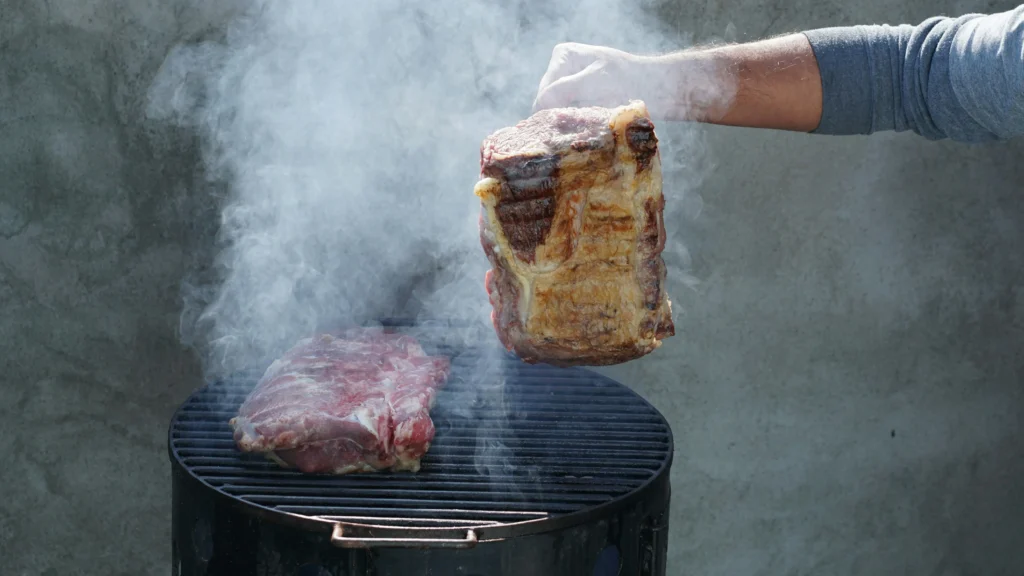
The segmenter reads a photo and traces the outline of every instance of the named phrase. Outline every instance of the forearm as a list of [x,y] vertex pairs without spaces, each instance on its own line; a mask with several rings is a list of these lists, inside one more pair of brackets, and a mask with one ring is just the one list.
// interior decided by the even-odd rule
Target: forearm
[[669,82],[668,90],[656,92],[672,95],[670,100],[656,105],[667,120],[698,121],[722,125],[810,132],[818,126],[822,109],[822,83],[815,57],[807,38],[800,33],[758,42],[688,51],[652,58],[655,74]]

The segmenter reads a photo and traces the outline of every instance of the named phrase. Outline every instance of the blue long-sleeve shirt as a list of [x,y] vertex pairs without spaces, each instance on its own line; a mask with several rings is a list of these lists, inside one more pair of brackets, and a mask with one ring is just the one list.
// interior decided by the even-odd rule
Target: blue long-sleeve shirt
[[817,29],[804,33],[810,42],[821,71],[823,92],[823,115],[816,133],[841,135],[910,130],[932,140],[949,139],[965,142],[986,142],[1024,135],[1024,9],[1023,5],[1010,11],[991,15],[971,14],[956,18],[933,17],[918,25],[885,26],[880,25]]

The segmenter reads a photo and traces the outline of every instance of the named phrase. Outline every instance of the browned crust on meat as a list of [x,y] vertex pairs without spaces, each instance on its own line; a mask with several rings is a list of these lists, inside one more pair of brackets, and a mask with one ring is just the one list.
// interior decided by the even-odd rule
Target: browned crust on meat
[[[492,305],[492,320],[502,345],[509,350],[513,350],[513,343],[520,338],[522,331],[518,306],[520,296],[518,284],[502,264],[495,251],[496,246],[488,237],[489,229],[481,212],[479,224],[481,245],[492,268],[485,280],[485,287]],[[505,327],[504,331],[499,327]]]
[[482,167],[482,175],[496,178],[502,182],[500,195],[496,207],[499,222],[517,256],[526,262],[534,263],[537,247],[544,243],[554,221],[556,208],[555,193],[558,182],[560,157],[555,154],[528,158],[514,158],[490,162]]
[[[481,216],[481,243],[492,266],[486,284],[493,308],[492,319],[502,344],[526,362],[562,366],[619,364],[648,354],[661,345],[661,339],[676,334],[665,289],[666,271],[661,254],[665,246],[664,201],[658,157],[658,142],[652,121],[645,115],[616,123],[624,114],[608,113],[610,131],[599,134],[591,130],[585,139],[568,140],[569,134],[556,146],[537,145],[535,139],[521,155],[507,145],[516,139],[507,131],[502,133],[504,146],[499,154],[493,141],[485,139],[481,152],[481,181],[477,193],[491,211],[489,217]],[[505,250],[498,250],[494,234],[498,235]],[[520,303],[530,308],[520,314]]]
[[667,276],[667,271],[661,253],[663,252],[666,240],[666,234],[664,226],[664,198],[662,195],[657,202],[653,199],[647,199],[644,204],[644,212],[645,222],[639,239],[638,254],[640,261],[638,273],[638,281],[644,293],[644,306],[649,314],[641,326],[641,332],[652,332],[658,340],[675,334],[674,324],[670,315],[664,318],[658,317],[666,305],[667,297],[664,288]]
[[523,361],[530,364],[544,363],[559,367],[588,366],[608,366],[622,363],[642,357],[654,351],[658,347],[637,345],[631,346],[614,346],[602,347],[588,346],[585,351],[557,343],[542,343],[536,344],[529,341],[517,342],[514,348],[509,348]]
[[652,159],[658,152],[658,140],[654,131],[654,125],[650,119],[641,117],[630,122],[625,131],[627,144],[634,153],[638,172],[641,172],[650,168]]

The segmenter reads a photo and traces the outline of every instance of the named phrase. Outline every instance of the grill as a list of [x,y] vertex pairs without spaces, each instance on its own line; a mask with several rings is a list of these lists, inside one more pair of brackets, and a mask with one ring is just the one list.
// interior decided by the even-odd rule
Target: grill
[[435,574],[477,576],[508,574],[663,575],[667,541],[668,473],[672,458],[672,431],[657,410],[627,387],[589,370],[530,365],[490,349],[445,346],[443,331],[418,328],[415,334],[429,352],[452,357],[452,373],[431,414],[438,432],[419,473],[358,474],[338,477],[304,475],[235,449],[228,423],[258,379],[256,372],[209,384],[194,393],[176,412],[168,431],[173,483],[173,573],[184,575],[409,576]]

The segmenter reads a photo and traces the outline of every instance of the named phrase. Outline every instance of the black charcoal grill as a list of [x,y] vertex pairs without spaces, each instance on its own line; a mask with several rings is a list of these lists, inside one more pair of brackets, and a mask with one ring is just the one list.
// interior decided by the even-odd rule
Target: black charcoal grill
[[173,481],[173,575],[180,576],[664,576],[670,495],[669,472],[673,454],[671,430],[662,416],[648,403],[622,384],[590,371],[525,364],[514,358],[490,353],[485,367],[481,350],[450,348],[421,328],[415,333],[427,349],[452,356],[452,374],[431,414],[438,432],[418,474],[388,473],[335,477],[306,475],[282,469],[259,456],[242,454],[235,448],[228,422],[260,375],[255,373],[209,384],[193,394],[174,415],[168,432]]

